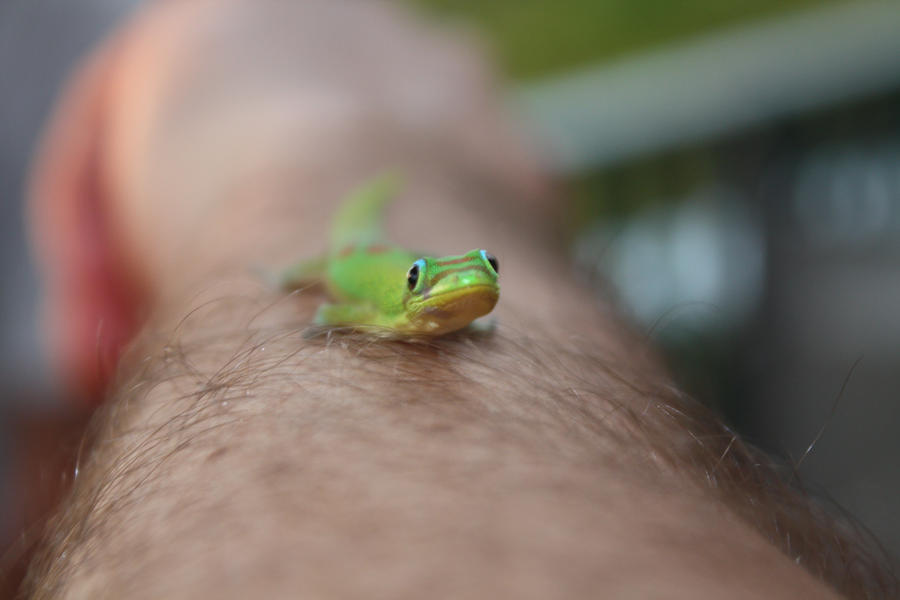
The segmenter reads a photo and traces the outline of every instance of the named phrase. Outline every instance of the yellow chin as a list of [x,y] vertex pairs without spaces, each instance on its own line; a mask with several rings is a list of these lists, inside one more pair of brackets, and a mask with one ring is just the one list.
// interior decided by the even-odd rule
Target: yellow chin
[[485,285],[479,285],[448,291],[429,298],[418,308],[418,312],[414,321],[419,332],[424,334],[437,335],[461,329],[477,318],[488,314],[495,306],[499,297],[499,291],[496,287]]

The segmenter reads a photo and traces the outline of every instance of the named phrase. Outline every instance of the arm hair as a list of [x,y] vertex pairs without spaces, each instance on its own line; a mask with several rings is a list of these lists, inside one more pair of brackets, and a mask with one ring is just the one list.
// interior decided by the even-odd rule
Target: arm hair
[[275,298],[247,283],[247,293],[204,302],[171,331],[146,332],[128,357],[117,393],[94,423],[92,448],[81,460],[78,480],[28,581],[33,597],[177,597],[262,595],[402,597],[441,596],[587,597],[669,593],[696,596],[799,597],[826,592],[793,563],[850,597],[888,596],[891,582],[856,542],[811,501],[785,486],[761,458],[703,408],[672,386],[664,375],[599,355],[591,341],[537,329],[501,328],[498,335],[479,338],[466,333],[427,342],[383,342],[334,333],[306,340],[294,310],[306,297]]

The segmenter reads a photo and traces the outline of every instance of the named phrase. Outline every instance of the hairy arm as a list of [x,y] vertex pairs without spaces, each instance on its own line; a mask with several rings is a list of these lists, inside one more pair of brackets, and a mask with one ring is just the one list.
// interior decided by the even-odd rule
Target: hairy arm
[[[119,367],[113,393],[96,418],[71,496],[55,519],[27,583],[34,597],[506,597],[826,597],[832,594],[820,578],[853,593],[866,579],[842,568],[837,532],[823,528],[805,501],[793,495],[724,427],[673,386],[645,347],[572,283],[545,230],[550,206],[528,158],[503,129],[478,65],[453,43],[422,31],[380,3],[205,2],[164,4],[148,11],[96,57],[92,88],[70,102],[105,108],[90,179],[103,181],[104,209],[123,261],[140,274],[149,316]],[[259,265],[277,267],[321,250],[334,200],[381,168],[400,166],[412,183],[390,215],[397,241],[442,252],[488,245],[504,266],[496,336],[456,335],[426,343],[376,342],[336,335],[304,340],[302,332],[320,298],[313,289],[283,296],[249,275]],[[60,159],[50,156],[37,175],[53,180]],[[65,144],[57,124],[47,144]]]

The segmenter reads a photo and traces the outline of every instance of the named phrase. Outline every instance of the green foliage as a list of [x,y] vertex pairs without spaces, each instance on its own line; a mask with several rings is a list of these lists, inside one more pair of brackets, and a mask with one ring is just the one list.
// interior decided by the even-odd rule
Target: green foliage
[[630,162],[611,168],[583,173],[569,180],[571,204],[564,226],[566,235],[573,238],[582,227],[602,219],[623,218],[652,207],[682,200],[693,190],[709,185],[718,176],[716,159],[709,147],[684,147],[675,152]]
[[406,0],[437,15],[471,24],[485,34],[507,74],[515,79],[530,79],[578,66],[612,59],[625,54],[721,27],[825,3],[830,0],[509,0]]

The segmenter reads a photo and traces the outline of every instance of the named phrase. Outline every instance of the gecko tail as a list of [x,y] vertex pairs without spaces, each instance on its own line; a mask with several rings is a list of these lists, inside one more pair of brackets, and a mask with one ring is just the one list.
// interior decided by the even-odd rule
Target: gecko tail
[[403,179],[399,172],[392,170],[377,175],[349,193],[336,214],[331,239],[333,252],[350,245],[361,245],[378,243],[384,239],[382,228],[382,219],[385,206],[394,199],[403,186]]

